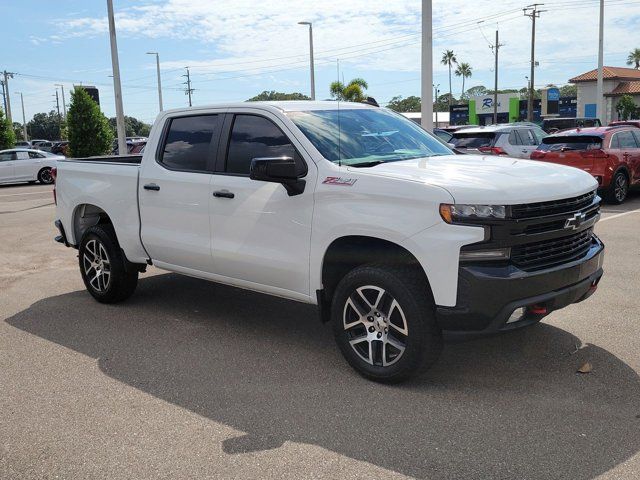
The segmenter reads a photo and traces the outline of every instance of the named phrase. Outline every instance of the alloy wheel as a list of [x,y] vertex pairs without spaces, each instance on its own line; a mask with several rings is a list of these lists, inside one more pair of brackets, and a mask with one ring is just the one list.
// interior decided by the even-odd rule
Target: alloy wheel
[[627,194],[628,187],[627,182],[625,175],[621,174],[616,177],[615,182],[614,191],[617,202],[622,202],[626,198]]
[[408,332],[406,317],[400,305],[390,293],[379,287],[370,285],[357,288],[346,300],[343,311],[343,325],[348,337],[349,344],[360,358],[371,365],[386,367],[395,363],[401,358],[407,346]]
[[83,254],[83,266],[85,275],[90,285],[98,292],[103,292],[107,290],[109,286],[111,277],[111,267],[109,257],[103,245],[100,241],[92,239],[86,243]]

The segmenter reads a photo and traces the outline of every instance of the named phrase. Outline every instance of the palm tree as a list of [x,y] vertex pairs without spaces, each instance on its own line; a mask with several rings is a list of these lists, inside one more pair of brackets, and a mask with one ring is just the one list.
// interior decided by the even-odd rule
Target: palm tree
[[364,92],[368,87],[367,82],[361,78],[352,79],[346,86],[342,82],[336,81],[332,82],[330,86],[330,91],[331,97],[340,101],[361,102],[366,99]]
[[447,65],[449,70],[449,99],[453,99],[452,92],[452,87],[451,70],[453,65],[457,63],[457,58],[452,50],[446,50],[443,54],[441,61],[442,65]]
[[464,96],[465,86],[465,79],[472,76],[472,67],[468,63],[464,63],[459,64],[455,71],[455,76],[462,76],[462,87],[461,98],[465,97]]
[[640,69],[640,48],[636,48],[630,52],[627,58],[627,65],[631,65],[635,64],[635,69]]

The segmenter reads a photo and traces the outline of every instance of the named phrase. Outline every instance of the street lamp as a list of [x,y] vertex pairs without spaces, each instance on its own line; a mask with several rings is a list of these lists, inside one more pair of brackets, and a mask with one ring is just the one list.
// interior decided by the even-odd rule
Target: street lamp
[[313,43],[313,39],[312,22],[302,21],[297,23],[300,25],[309,25],[309,37],[310,59],[310,71],[311,93],[311,99],[315,101],[315,90],[314,67],[314,62]]
[[21,99],[22,110],[23,124],[23,136],[25,141],[28,141],[27,129],[26,124],[25,111],[24,106],[23,93],[21,92],[15,92],[15,93],[20,95]]
[[161,113],[163,110],[162,94],[160,69],[159,54],[156,52],[146,52],[146,54],[151,55],[155,55],[156,57],[157,75],[158,95],[159,103],[159,109]]

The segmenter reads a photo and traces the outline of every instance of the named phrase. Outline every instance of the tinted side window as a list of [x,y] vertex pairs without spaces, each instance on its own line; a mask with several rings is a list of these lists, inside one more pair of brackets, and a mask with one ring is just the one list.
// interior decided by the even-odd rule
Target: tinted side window
[[619,136],[616,134],[614,134],[611,139],[610,146],[611,149],[619,149],[620,147]]
[[207,162],[211,154],[211,144],[213,135],[217,128],[219,119],[219,115],[205,115],[176,118],[172,119],[169,127],[160,161],[164,165],[170,169],[194,171],[207,171]]
[[530,129],[522,129],[517,131],[523,143],[523,145],[530,146],[537,146],[538,144],[535,137]]
[[636,142],[636,143],[638,146],[639,149],[640,147],[640,130],[636,131],[637,130],[633,130],[633,132],[632,132],[635,138]]
[[10,161],[15,159],[15,154],[11,152],[7,152],[5,153],[0,153],[0,161]]
[[30,158],[44,158],[45,156],[41,154],[34,152],[28,152]]
[[236,115],[234,121],[228,148],[226,164],[226,172],[231,173],[248,175],[252,159],[260,157],[275,157],[286,156],[295,158],[295,149],[285,134],[272,122],[265,118],[253,115]]
[[516,130],[512,130],[509,135],[508,142],[512,145],[523,145],[523,143],[521,139]]
[[636,142],[634,137],[631,131],[623,131],[625,132],[620,132],[616,134],[620,143],[620,148],[622,149],[637,148]]

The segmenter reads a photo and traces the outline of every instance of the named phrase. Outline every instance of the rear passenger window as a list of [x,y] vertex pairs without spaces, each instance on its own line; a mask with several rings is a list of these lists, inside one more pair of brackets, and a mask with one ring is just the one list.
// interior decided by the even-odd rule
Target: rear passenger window
[[523,145],[523,143],[521,139],[516,130],[512,130],[509,135],[508,142],[512,145]]
[[44,155],[34,152],[28,152],[30,158],[44,158]]
[[227,153],[226,168],[227,173],[241,174],[248,175],[252,159],[262,157],[278,157],[285,156],[295,158],[296,152],[288,137],[271,121],[263,117],[243,114],[235,116]]
[[622,149],[637,148],[634,135],[631,131],[626,131],[615,134],[618,138],[621,150]]
[[218,115],[203,115],[175,118],[171,119],[163,149],[160,158],[160,162],[169,169],[191,171],[206,171],[208,160],[212,153],[211,144],[214,133],[217,129],[219,119]]
[[531,129],[523,129],[518,131],[522,141],[523,141],[523,145],[532,146],[537,146],[539,143],[536,139]]
[[620,149],[620,145],[619,138],[617,134],[614,134],[612,137],[610,145],[611,150],[612,149]]

